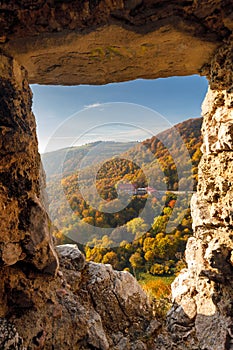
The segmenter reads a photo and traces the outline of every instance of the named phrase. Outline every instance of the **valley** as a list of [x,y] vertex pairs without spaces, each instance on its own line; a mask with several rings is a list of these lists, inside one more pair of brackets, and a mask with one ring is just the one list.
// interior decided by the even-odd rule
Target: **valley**
[[[183,145],[190,154],[189,164],[185,164],[185,157],[182,157],[182,150],[178,149],[178,140],[174,136],[173,130],[169,129],[160,134],[140,143],[95,142],[83,146],[60,150],[43,155],[42,157],[47,177],[47,190],[54,235],[58,244],[71,243],[75,242],[85,255],[87,260],[102,263],[111,264],[114,269],[130,271],[138,280],[142,275],[159,277],[174,276],[185,266],[184,255],[187,239],[193,234],[190,210],[190,199],[197,186],[197,168],[201,155],[200,147],[201,143],[201,136],[200,131],[202,118],[188,120],[173,127],[183,140]],[[181,170],[179,175],[177,170],[178,166]],[[100,145],[105,152],[100,152]],[[104,161],[100,158],[104,153]],[[93,184],[93,174],[95,174],[95,180]],[[188,167],[191,163],[191,173]],[[79,168],[80,163],[85,165]]]

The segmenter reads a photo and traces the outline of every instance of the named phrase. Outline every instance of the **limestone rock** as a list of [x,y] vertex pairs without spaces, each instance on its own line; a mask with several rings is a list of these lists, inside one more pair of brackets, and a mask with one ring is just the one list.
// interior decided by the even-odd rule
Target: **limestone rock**
[[26,257],[26,254],[22,254],[22,249],[20,245],[16,243],[6,243],[2,248],[2,259],[5,264],[10,265],[14,265],[17,261],[22,260]]
[[56,250],[58,251],[60,257],[62,257],[62,262],[64,265],[64,261],[70,262],[70,266],[71,268],[74,267],[76,271],[80,271],[84,269],[86,263],[84,255],[83,255],[75,244],[68,244],[64,245],[56,246]]
[[[140,316],[148,314],[149,317],[148,309],[149,311],[147,297],[138,284],[134,277],[130,273],[123,271],[114,271],[111,265],[95,264],[97,263],[90,262],[87,266],[87,289],[91,295],[93,300],[96,304],[96,308],[100,313],[108,311],[109,323],[112,319],[112,329],[114,330],[117,319],[121,319],[121,328],[130,330],[136,333],[140,328]],[[135,324],[130,324],[129,320],[133,315],[139,318]],[[114,307],[119,304],[121,309]],[[106,315],[105,313],[105,322],[107,322]]]
[[228,89],[232,87],[233,77],[233,72],[232,68],[233,60],[233,54],[232,31],[232,18],[231,20],[231,35],[227,41],[221,46],[211,60],[210,65],[209,71],[207,75],[210,81],[210,85],[212,90],[216,90],[216,92],[220,90],[224,90]]
[[56,0],[29,2],[25,0],[20,2],[10,1],[0,4],[1,15],[0,40],[1,47],[25,67],[29,74],[30,83],[73,85],[71,84],[101,84],[143,78],[148,79],[178,75],[209,74],[211,58],[213,67],[219,67],[219,73],[218,83],[226,78],[226,72],[220,68],[222,57],[227,56],[230,63],[231,57],[226,43],[214,58],[215,50],[229,37],[232,27],[231,0],[191,1],[182,2],[176,1],[141,0],[55,1]]
[[28,85],[26,71],[13,60],[5,55],[0,54],[0,136],[1,154],[0,177],[0,207],[1,211],[0,216],[1,221],[0,254],[1,261],[8,265],[12,265],[21,260],[32,264],[38,269],[54,274],[57,268],[57,258],[51,242],[51,236],[49,230],[49,220],[41,198],[41,190],[40,173],[41,163],[39,154],[37,148],[36,128],[34,116],[31,111],[31,91]]
[[[35,345],[43,342],[43,350],[58,349],[68,350],[72,349],[89,350],[93,349],[108,350],[155,350],[154,340],[161,326],[152,313],[152,309],[145,294],[133,276],[127,272],[114,271],[110,265],[106,265],[86,262],[84,267],[80,271],[76,270],[77,263],[76,258],[81,256],[76,246],[60,246],[60,270],[56,278],[46,275],[34,273],[25,269],[24,272],[15,266],[3,268],[5,284],[2,289],[6,292],[6,313],[23,339],[25,349],[37,349]],[[76,284],[73,278],[77,278]]]
[[23,346],[23,341],[16,330],[15,326],[11,323],[5,319],[0,319],[0,346],[1,350],[27,350]]
[[[233,310],[232,305],[233,273],[231,258],[232,258],[233,245],[232,232],[233,218],[232,214],[233,210],[232,192],[233,184],[232,132],[233,118],[233,107],[232,103],[233,95],[229,85],[233,86],[232,81],[227,75],[228,90],[209,90],[203,105],[203,155],[199,167],[198,176],[199,180],[197,192],[192,199],[192,210],[194,237],[189,239],[186,250],[186,258],[188,269],[182,271],[172,285],[174,304],[168,316],[168,328],[171,333],[171,337],[178,343],[188,337],[190,342],[190,332],[192,335],[191,339],[196,339],[201,350],[224,350],[233,348]],[[222,70],[229,68],[229,55],[225,53],[222,63]],[[217,84],[219,77],[213,72],[213,87]],[[219,75],[224,74],[216,70]]]

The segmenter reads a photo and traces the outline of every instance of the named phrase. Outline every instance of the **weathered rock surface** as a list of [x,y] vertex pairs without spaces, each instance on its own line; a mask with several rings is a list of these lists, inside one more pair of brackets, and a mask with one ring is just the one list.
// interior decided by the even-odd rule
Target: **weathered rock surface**
[[5,319],[0,319],[0,342],[1,350],[26,350],[23,346],[23,341],[16,330],[15,326],[10,322]]
[[[233,300],[232,296],[233,286],[233,266],[232,262],[233,242],[232,230],[233,226],[233,158],[232,154],[233,136],[233,94],[232,63],[229,59],[233,53],[229,43],[227,52],[226,47],[215,57],[210,75],[212,79],[210,83],[215,89],[210,88],[203,104],[203,156],[199,165],[199,183],[197,192],[192,199],[192,209],[193,225],[195,236],[189,239],[186,250],[187,269],[182,272],[175,281],[172,286],[174,305],[168,317],[168,329],[178,343],[187,339],[191,341],[195,340],[201,350],[226,350],[233,349]],[[222,61],[218,62],[221,55]]]
[[[97,264],[90,262],[77,266],[77,261],[83,261],[83,256],[76,246],[59,246],[60,270],[56,279],[50,276],[29,271],[25,266],[22,270],[16,267],[5,267],[2,272],[5,277],[5,284],[2,289],[7,302],[6,317],[13,322],[18,333],[24,339],[24,349],[65,349],[74,349],[128,350],[153,349],[153,339],[161,325],[152,317],[152,311],[146,296],[132,275],[127,272],[114,271],[110,265]],[[2,345],[0,336],[0,349]]]
[[0,247],[0,264],[13,265],[20,261],[26,261],[40,270],[45,270],[50,273],[55,273],[57,266],[57,261],[56,254],[53,249],[49,229],[49,222],[47,213],[43,205],[42,194],[43,188],[41,174],[41,163],[37,144],[35,119],[31,111],[31,91],[28,85],[27,78],[24,68],[18,65],[13,59],[1,54],[0,57],[0,143],[1,147],[0,182],[0,218],[1,224]]
[[0,5],[1,14],[0,39],[0,46],[27,69],[30,83],[53,84],[101,84],[140,78],[151,78],[165,77],[173,75],[184,75],[199,74],[204,66],[209,63],[216,49],[222,44],[222,40],[228,37],[232,29],[232,0],[191,1],[149,0],[106,0],[62,1],[50,0],[24,1],[3,1]]
[[66,263],[66,265],[65,265],[67,269],[71,269],[75,268],[76,271],[82,271],[85,266],[85,258],[83,254],[81,253],[79,249],[77,249],[76,245],[71,244],[68,244],[64,245],[56,246],[56,249],[60,256],[63,260],[63,266],[65,261]]

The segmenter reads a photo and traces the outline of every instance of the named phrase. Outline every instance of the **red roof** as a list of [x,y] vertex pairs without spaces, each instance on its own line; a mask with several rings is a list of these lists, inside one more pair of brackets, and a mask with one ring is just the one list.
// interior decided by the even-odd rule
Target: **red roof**
[[118,190],[132,190],[132,192],[135,188],[135,185],[128,183],[120,183],[117,187]]
[[153,187],[146,187],[147,191],[158,191]]
[[145,189],[149,192],[156,192],[158,191],[154,188],[152,187],[148,187]]

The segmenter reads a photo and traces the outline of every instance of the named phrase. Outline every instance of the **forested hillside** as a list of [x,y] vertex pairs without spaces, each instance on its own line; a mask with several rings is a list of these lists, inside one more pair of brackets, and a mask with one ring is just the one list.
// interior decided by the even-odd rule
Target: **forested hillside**
[[[78,147],[72,147],[59,150],[43,154],[42,155],[42,159],[43,163],[46,173],[47,179],[50,180],[50,178],[60,174],[62,172],[64,177],[70,174],[73,174],[84,157],[87,157],[89,162],[92,163],[92,155],[91,151],[102,141],[98,141],[92,143],[83,145]],[[125,143],[119,142],[113,142],[109,141],[104,143],[104,157],[111,157],[118,154],[128,150],[129,148],[133,147],[138,143],[134,142],[129,142]],[[96,161],[101,163],[103,156],[102,154],[95,154],[97,157]]]
[[[100,152],[93,153],[89,151],[99,146],[99,143],[49,153],[43,156],[46,171],[48,175],[48,190],[51,217],[53,218],[54,232],[58,243],[75,241],[85,253],[88,260],[112,264],[115,269],[127,269],[136,274],[143,271],[155,275],[172,275],[183,266],[183,254],[188,237],[192,234],[192,225],[189,206],[191,191],[195,190],[197,178],[197,166],[201,156],[200,148],[201,140],[200,130],[202,118],[188,120],[175,126],[175,129],[170,129],[141,143],[134,143],[122,145],[115,143],[104,143],[105,155],[104,159],[108,158],[108,150],[111,157],[103,163]],[[139,195],[135,192],[128,201],[129,194],[120,189],[119,184],[131,184],[136,188],[147,188],[154,189]],[[99,206],[94,195],[94,186],[103,202]],[[84,157],[89,157],[86,167],[78,168]],[[95,183],[92,182],[92,172],[96,172]],[[84,192],[91,201],[91,205],[83,196]],[[190,156],[188,160],[183,154],[188,151]],[[60,159],[65,159],[60,167]],[[91,158],[94,153],[96,162]],[[165,228],[169,221],[169,229]],[[192,165],[192,172],[188,170]]]

